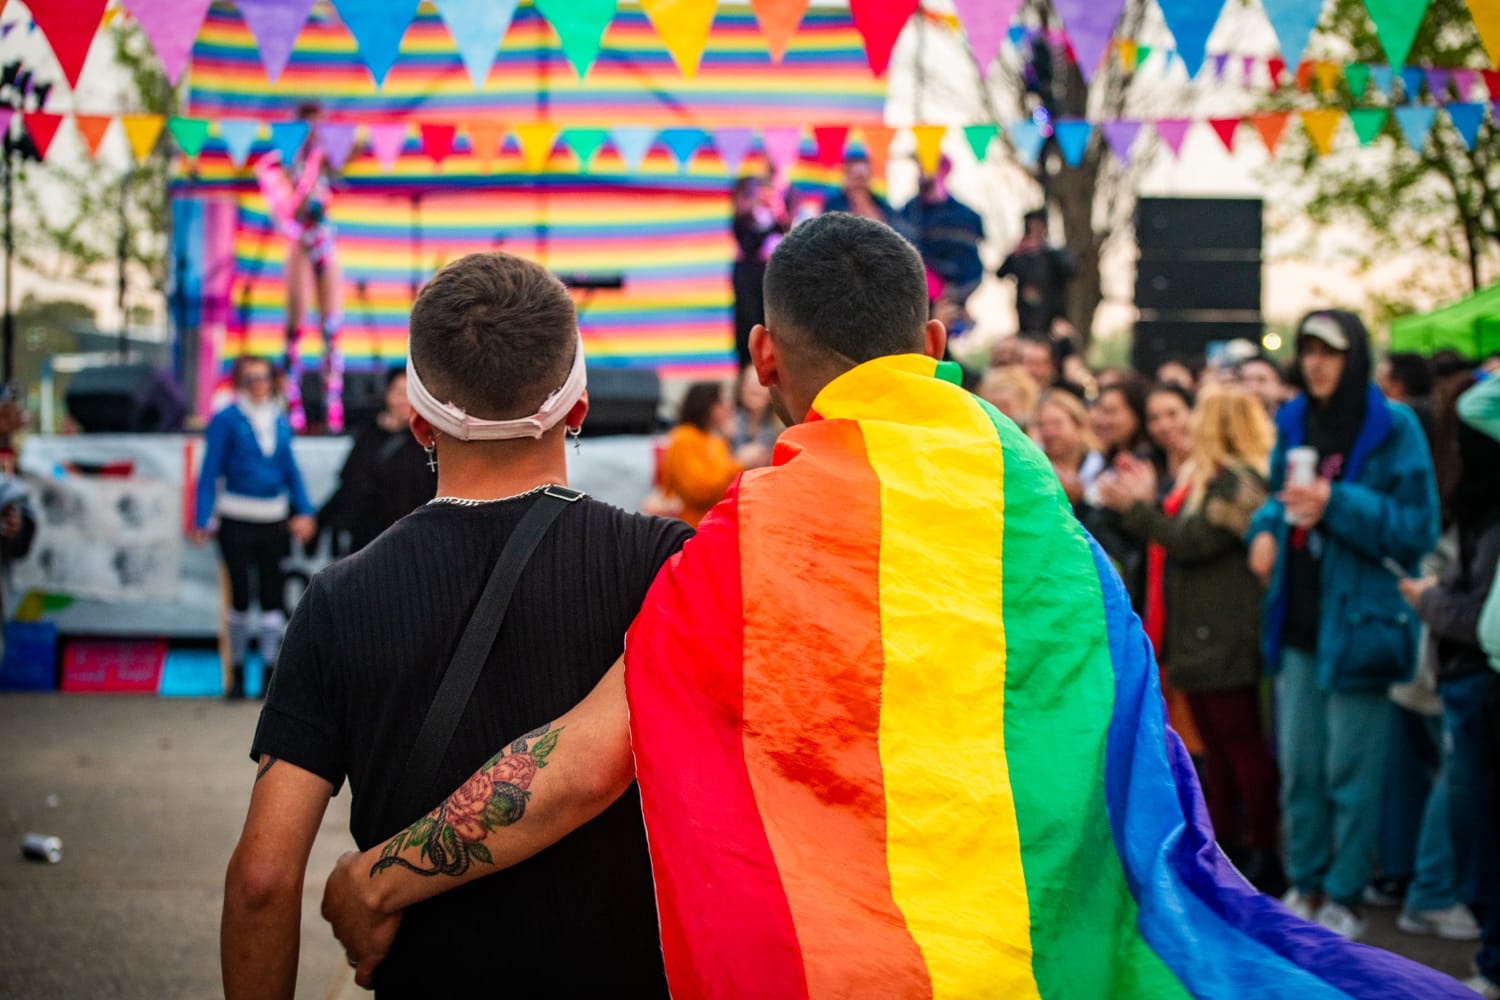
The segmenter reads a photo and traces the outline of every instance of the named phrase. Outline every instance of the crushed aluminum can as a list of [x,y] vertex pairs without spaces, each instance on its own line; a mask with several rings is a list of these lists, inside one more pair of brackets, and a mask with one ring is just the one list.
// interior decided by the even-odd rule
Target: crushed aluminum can
[[62,842],[59,837],[39,834],[27,834],[23,839],[21,847],[23,856],[29,859],[54,864],[59,863],[62,859]]

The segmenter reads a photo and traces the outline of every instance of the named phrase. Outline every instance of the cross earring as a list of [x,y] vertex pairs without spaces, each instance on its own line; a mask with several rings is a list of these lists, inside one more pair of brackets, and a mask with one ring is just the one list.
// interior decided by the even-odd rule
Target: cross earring
[[423,446],[427,456],[427,463],[429,470],[435,473],[437,471],[436,448],[435,440]]
[[576,453],[581,452],[581,446],[579,440],[581,433],[581,423],[579,426],[567,428],[566,433],[571,438]]

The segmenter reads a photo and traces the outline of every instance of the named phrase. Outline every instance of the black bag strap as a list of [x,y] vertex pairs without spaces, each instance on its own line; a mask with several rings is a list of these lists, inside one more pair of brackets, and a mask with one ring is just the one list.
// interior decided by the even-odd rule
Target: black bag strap
[[408,757],[394,800],[405,815],[431,806],[426,800],[431,782],[449,746],[490,653],[520,577],[540,541],[564,508],[586,496],[581,492],[558,486],[546,487],[508,539],[444,675]]

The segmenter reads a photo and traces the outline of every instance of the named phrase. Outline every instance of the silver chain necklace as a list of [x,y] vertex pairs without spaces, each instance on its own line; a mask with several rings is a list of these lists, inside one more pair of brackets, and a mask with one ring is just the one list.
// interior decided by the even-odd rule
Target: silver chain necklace
[[534,487],[529,490],[508,496],[484,499],[479,499],[445,496],[435,497],[427,503],[428,506],[441,504],[468,507],[474,507],[503,502],[523,498],[552,488],[558,484],[547,483]]

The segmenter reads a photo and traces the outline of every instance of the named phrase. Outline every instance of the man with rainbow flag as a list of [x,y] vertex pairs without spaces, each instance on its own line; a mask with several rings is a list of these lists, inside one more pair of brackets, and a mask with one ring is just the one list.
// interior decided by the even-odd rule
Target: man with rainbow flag
[[[471,860],[456,877],[413,875],[425,847],[406,835],[342,860],[329,881],[324,908],[367,983],[404,906],[526,858],[588,820],[638,778],[651,854],[668,980],[675,997],[1471,997],[1455,980],[1299,920],[1248,885],[1217,850],[1187,753],[1166,726],[1151,650],[1114,571],[1076,521],[1046,459],[1015,425],[956,385],[958,372],[941,361],[946,331],[928,318],[924,271],[915,250],[885,225],[835,213],[799,225],[772,255],[765,285],[767,323],[752,333],[752,361],[788,423],[770,468],[746,473],[657,578],[628,636],[624,659],[574,711],[512,744],[419,824]],[[448,837],[450,806],[467,816],[485,799],[505,805]]]

